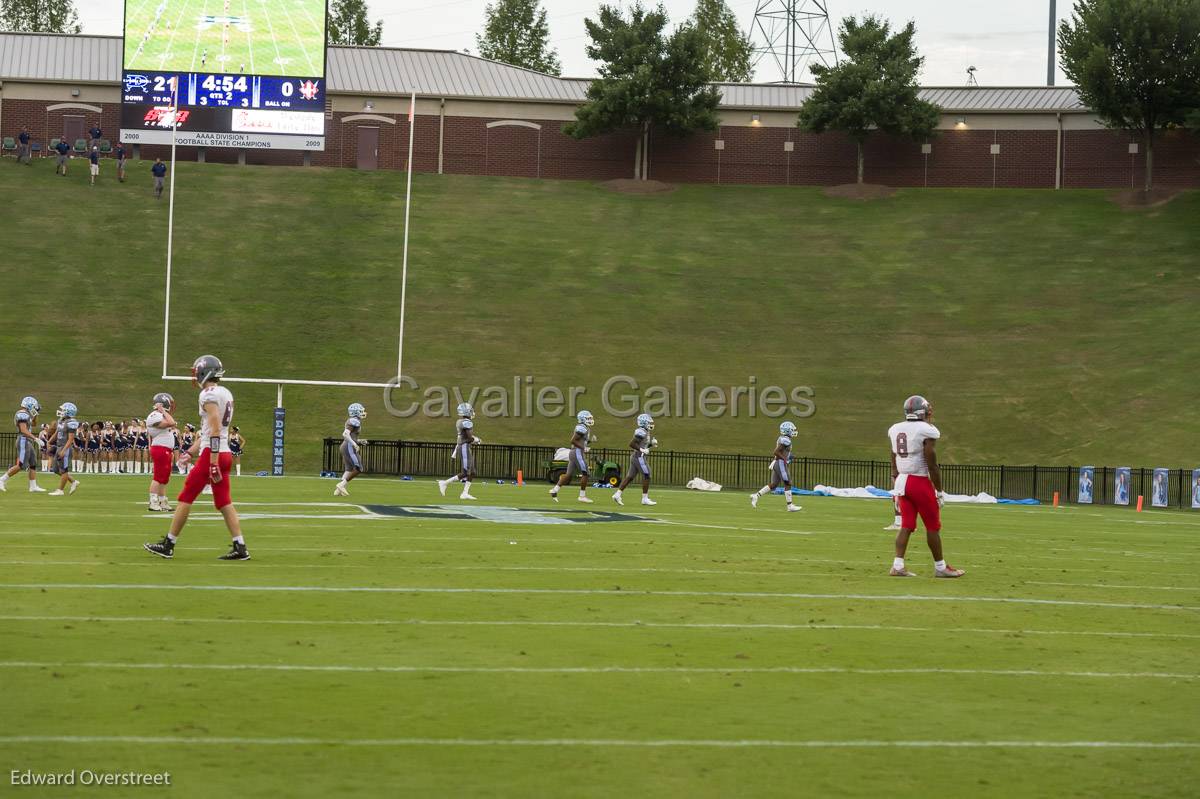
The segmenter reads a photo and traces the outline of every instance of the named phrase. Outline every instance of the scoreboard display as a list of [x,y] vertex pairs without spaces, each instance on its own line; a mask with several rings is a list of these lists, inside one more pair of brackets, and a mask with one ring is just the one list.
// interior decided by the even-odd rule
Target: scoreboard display
[[209,0],[200,7],[188,0],[128,0],[126,7],[122,99],[121,138],[128,143],[170,144],[174,125],[177,145],[258,149],[324,150],[325,131],[326,0],[259,0],[253,4],[223,1],[223,8],[212,9],[223,0]]

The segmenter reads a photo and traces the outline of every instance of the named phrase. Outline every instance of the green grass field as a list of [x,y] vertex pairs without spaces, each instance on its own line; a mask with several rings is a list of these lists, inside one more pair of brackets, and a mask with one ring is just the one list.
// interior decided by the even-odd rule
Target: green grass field
[[[454,514],[459,502],[441,499],[430,481],[357,480],[345,505],[327,506],[332,480],[237,478],[235,488],[253,561],[222,564],[227,534],[201,503],[171,562],[151,558],[140,543],[161,537],[166,521],[145,514],[141,479],[89,477],[71,498],[27,494],[19,477],[0,498],[0,675],[0,761],[4,772],[168,771],[172,788],[109,789],[116,795],[195,797],[464,796],[757,796],[1188,797],[1200,778],[1200,584],[1195,575],[1200,519],[1176,511],[1139,515],[1119,509],[947,507],[946,554],[968,574],[958,581],[934,580],[922,540],[909,549],[916,580],[890,579],[889,507],[883,502],[804,498],[805,512],[785,515],[778,496],[752,511],[742,495],[657,491],[658,507],[616,520],[586,522],[585,505],[549,503],[541,487],[477,485],[476,517],[379,516],[391,512]],[[12,796],[75,796],[102,789],[12,788]],[[498,521],[509,507],[535,513],[517,524]],[[607,492],[596,491],[595,512],[614,511]]]
[[[1164,207],[1130,213],[1097,192],[906,190],[885,201],[862,203],[825,198],[818,189],[684,186],[669,195],[628,197],[590,183],[421,175],[415,176],[405,371],[426,387],[511,386],[515,376],[532,375],[537,386],[585,386],[602,445],[624,446],[631,422],[602,413],[599,391],[608,376],[626,374],[646,387],[694,374],[698,384],[811,386],[817,414],[800,422],[799,453],[829,457],[884,458],[885,432],[907,395],[921,391],[936,405],[947,462],[1193,466],[1197,454],[1192,416],[1200,351],[1199,192],[1185,194]],[[394,172],[179,164],[169,370],[182,375],[200,352],[216,351],[234,376],[382,381],[394,376],[399,309],[404,175]],[[19,312],[0,331],[0,360],[10,412],[24,394],[36,394],[48,410],[71,398],[84,419],[144,417],[161,375],[166,201],[154,202],[148,162],[131,162],[129,182],[118,185],[107,161],[97,187],[88,188],[85,165],[73,160],[69,178],[55,178],[50,160],[29,168],[0,163],[0,192],[30,214],[6,236],[0,276]],[[320,437],[339,435],[350,401],[369,406],[365,437],[451,440],[452,419],[388,417],[377,390],[288,388],[289,467],[312,473],[318,467]],[[663,448],[768,454],[778,421],[742,414],[735,418],[659,417],[657,434]],[[248,468],[265,468],[274,386],[235,386],[238,422],[249,439]],[[568,420],[521,417],[478,420],[479,436],[492,443],[566,444]],[[191,389],[172,383],[186,414],[192,413]]]
[[126,28],[124,66],[126,70],[232,73],[320,77],[324,74],[325,41],[324,36],[325,0],[126,0]]

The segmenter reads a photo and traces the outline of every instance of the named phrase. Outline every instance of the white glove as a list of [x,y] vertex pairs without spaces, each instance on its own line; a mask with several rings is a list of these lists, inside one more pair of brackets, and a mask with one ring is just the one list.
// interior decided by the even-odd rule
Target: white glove
[[358,443],[360,446],[369,444],[369,441],[365,439],[361,439]]
[[585,446],[583,451],[584,451],[585,454],[590,452],[590,447]]
[[176,461],[180,465],[186,465],[191,459],[191,455],[189,451],[183,450]]
[[45,443],[40,439],[35,438],[34,441],[36,444],[39,451],[42,451],[45,447]]
[[478,437],[473,437],[473,442],[471,443],[478,445],[483,443],[482,439]]
[[943,507],[945,502],[945,492],[939,490],[936,495],[939,508]]
[[641,448],[640,452],[644,455],[648,454],[650,450],[649,448]]
[[650,442],[650,446],[653,447],[658,446],[658,442],[656,438],[652,438]]

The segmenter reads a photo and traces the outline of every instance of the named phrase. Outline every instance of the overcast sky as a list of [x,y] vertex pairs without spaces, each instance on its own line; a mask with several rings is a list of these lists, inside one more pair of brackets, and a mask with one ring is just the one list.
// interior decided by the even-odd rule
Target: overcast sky
[[[1045,81],[1049,0],[828,0],[827,7],[834,18],[871,11],[897,22],[916,20],[919,48],[926,58],[922,82],[926,85],[965,85],[967,66],[975,65],[980,85],[1042,85]],[[475,51],[474,33],[481,27],[486,0],[368,0],[371,19],[383,19],[383,45],[391,46]],[[599,6],[601,0],[542,0],[548,12],[552,43],[560,55],[566,76],[594,76],[594,66],[585,55],[586,35],[583,20]],[[85,33],[118,34],[122,31],[123,0],[76,0]],[[726,0],[745,29],[749,30],[758,0]],[[683,21],[692,11],[696,0],[664,0],[672,22]],[[779,80],[779,75],[768,59],[759,63],[757,79],[763,81]],[[1057,0],[1059,17],[1068,17],[1071,0]],[[1060,71],[1058,83],[1065,82]]]

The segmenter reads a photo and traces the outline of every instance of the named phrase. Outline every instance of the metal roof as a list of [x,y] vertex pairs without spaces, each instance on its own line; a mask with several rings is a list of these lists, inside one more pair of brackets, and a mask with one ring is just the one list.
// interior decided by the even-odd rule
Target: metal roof
[[[414,90],[423,97],[434,97],[572,103],[582,102],[590,79],[560,78],[453,51],[331,46],[328,51],[328,80],[330,93],[384,96],[407,94]],[[0,34],[0,80],[119,84],[122,64],[122,37],[16,33],[4,32]],[[920,90],[922,98],[941,106],[945,112],[1048,113],[1086,111],[1073,87],[931,87]],[[798,109],[813,91],[812,85],[762,84],[719,84],[723,107],[781,111]]]

